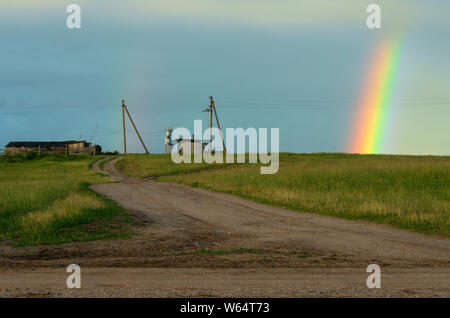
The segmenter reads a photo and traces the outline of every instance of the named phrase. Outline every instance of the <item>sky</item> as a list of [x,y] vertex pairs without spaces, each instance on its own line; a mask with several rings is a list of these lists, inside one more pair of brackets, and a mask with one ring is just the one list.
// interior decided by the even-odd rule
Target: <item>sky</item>
[[[69,140],[91,140],[107,150],[122,150],[121,100],[125,99],[127,106],[150,152],[159,153],[164,151],[164,134],[166,128],[186,127],[192,131],[194,119],[202,119],[205,129],[209,124],[208,114],[201,111],[209,106],[209,95],[214,97],[222,128],[280,128],[280,151],[308,153],[313,152],[348,152],[357,132],[354,128],[359,120],[358,112],[365,102],[364,91],[371,83],[369,76],[377,48],[384,43],[399,43],[398,59],[386,103],[387,124],[383,126],[380,153],[450,155],[450,18],[450,2],[446,0],[369,0],[276,0],[98,0],[94,1],[78,0],[17,0],[0,4],[0,149],[10,141]],[[381,6],[382,29],[370,29],[366,26],[367,6],[375,2]],[[68,29],[66,8],[71,2],[81,6],[81,29]],[[128,121],[128,152],[144,152]]]

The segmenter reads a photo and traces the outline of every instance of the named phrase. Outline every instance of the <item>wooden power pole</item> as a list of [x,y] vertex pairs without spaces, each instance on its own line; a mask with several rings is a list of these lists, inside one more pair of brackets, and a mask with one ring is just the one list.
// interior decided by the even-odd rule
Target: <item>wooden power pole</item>
[[146,152],[146,154],[149,154],[149,152],[144,142],[143,141],[139,132],[135,125],[133,120],[125,104],[125,102],[126,101],[122,100],[122,105],[123,119],[123,123],[124,141],[124,150],[126,155],[126,144],[125,125],[125,113],[123,112],[126,112],[138,136],[140,141]]
[[226,152],[226,149],[224,141],[222,132],[220,126],[217,113],[216,110],[214,101],[212,96],[210,96],[210,105],[208,109],[204,110],[204,112],[210,112],[210,147],[212,147],[212,125],[213,117],[212,119],[213,111],[215,116],[217,126],[220,132],[220,134],[223,146],[224,152]]
[[215,106],[215,105],[212,95],[210,98],[211,102],[211,106],[214,112],[217,125],[220,132],[220,134],[222,141],[224,152],[226,152],[226,149],[222,132],[220,126],[217,113]]
[[[211,146],[209,147],[212,147],[212,118],[213,111],[212,104],[213,106],[212,101],[212,97],[210,97],[210,101],[211,100],[209,109],[210,115],[210,144]],[[210,149],[212,152],[212,148]]]
[[124,147],[124,152],[125,156],[127,154],[126,139],[126,134],[125,117],[125,102],[126,101],[122,100],[122,106],[123,128]]

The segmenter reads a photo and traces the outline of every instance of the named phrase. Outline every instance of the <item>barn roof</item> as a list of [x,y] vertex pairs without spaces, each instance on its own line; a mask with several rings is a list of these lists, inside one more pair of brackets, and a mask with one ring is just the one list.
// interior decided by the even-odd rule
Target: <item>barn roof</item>
[[85,140],[81,141],[75,141],[71,140],[73,141],[52,141],[48,142],[38,141],[29,141],[11,142],[6,145],[6,147],[10,148],[14,147],[18,148],[22,147],[29,148],[35,148],[40,146],[42,148],[61,147],[65,147],[66,145],[84,142],[86,142]]

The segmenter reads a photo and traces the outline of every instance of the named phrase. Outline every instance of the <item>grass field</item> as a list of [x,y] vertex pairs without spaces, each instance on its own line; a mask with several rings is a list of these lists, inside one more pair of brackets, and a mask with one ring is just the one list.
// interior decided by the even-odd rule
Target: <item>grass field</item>
[[218,168],[221,168],[225,166],[224,164],[208,164],[204,163],[198,164],[185,164],[187,163],[175,164],[172,162],[170,154],[153,154],[149,155],[139,154],[130,154],[125,156],[119,161],[116,164],[116,168],[126,175],[134,177],[156,177],[176,174],[185,173]]
[[108,178],[91,170],[90,166],[93,162],[93,158],[89,156],[77,156],[69,157],[54,155],[34,158],[16,157],[0,157],[0,240],[7,241],[13,245],[24,245],[53,244],[76,241],[83,241],[126,236],[130,233],[123,224],[132,222],[131,218],[123,210],[110,200],[105,199],[88,189],[89,184],[106,183],[112,181]]
[[[332,154],[303,154],[281,153],[280,158],[280,169],[276,175],[260,175],[259,165],[254,164],[224,165],[188,164],[176,165],[170,161],[170,155],[155,155],[147,156],[141,155],[129,156],[124,160],[118,162],[117,167],[125,173],[136,177],[159,176],[159,181],[175,181],[198,187],[234,194],[260,202],[292,209],[303,212],[312,212],[337,216],[350,219],[359,219],[391,224],[398,227],[426,233],[432,233],[450,237],[450,157],[426,156],[362,155]],[[189,171],[208,169],[199,173],[182,174]],[[226,169],[215,169],[218,165]]]

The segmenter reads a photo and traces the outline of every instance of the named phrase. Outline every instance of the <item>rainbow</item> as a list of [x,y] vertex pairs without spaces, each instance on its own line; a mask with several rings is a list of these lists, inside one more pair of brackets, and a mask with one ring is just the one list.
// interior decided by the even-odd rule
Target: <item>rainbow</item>
[[388,41],[381,44],[375,52],[372,64],[369,71],[367,83],[363,92],[362,101],[357,112],[355,123],[349,148],[349,152],[354,153],[374,154],[382,151],[386,133],[389,109],[389,100],[392,94],[398,65],[400,46],[398,41]]

